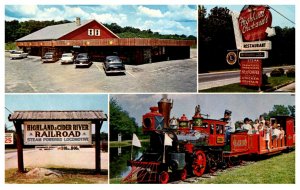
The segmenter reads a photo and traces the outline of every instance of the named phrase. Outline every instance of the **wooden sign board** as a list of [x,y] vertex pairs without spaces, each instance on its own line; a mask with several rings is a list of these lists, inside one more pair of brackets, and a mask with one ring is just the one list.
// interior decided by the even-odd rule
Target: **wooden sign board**
[[91,122],[87,121],[29,121],[25,121],[24,124],[24,144],[29,145],[88,145],[92,144],[92,129]]
[[10,145],[14,144],[14,133],[5,133],[5,145]]
[[241,59],[240,62],[241,71],[240,72],[240,83],[241,85],[252,86],[261,86],[262,84],[262,59]]

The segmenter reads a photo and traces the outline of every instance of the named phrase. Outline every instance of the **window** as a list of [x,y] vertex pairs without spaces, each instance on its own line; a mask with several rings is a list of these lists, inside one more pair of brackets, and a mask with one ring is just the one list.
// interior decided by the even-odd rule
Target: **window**
[[214,124],[210,124],[210,134],[214,134]]
[[217,135],[218,134],[223,134],[223,130],[224,126],[222,125],[218,125],[217,123],[216,128]]
[[95,29],[95,36],[100,36],[100,29]]
[[94,36],[94,29],[88,29],[88,35],[90,36]]

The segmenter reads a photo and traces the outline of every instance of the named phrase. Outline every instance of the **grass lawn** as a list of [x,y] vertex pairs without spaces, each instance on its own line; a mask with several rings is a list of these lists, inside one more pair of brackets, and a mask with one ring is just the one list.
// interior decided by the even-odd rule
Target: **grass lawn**
[[256,162],[256,163],[245,166],[240,167],[235,169],[231,171],[227,171],[214,178],[207,179],[198,181],[197,183],[206,184],[295,184],[295,151],[283,154],[271,157],[261,161]]
[[17,169],[11,169],[5,170],[5,183],[10,184],[107,184],[108,182],[108,178],[107,171],[103,171],[103,174],[99,175],[97,175],[93,174],[94,170],[84,169],[80,169],[58,168],[50,168],[53,170],[59,171],[63,173],[62,177],[30,177],[26,176],[26,174],[19,173],[18,174]]
[[[258,87],[244,86],[242,86],[238,83],[233,83],[235,84],[231,84],[218,87],[211,88],[209,89],[201,90],[198,92],[258,92]],[[279,85],[295,81],[295,77],[291,77],[284,76],[280,77],[269,77],[268,80],[269,83],[260,90],[265,91]]]

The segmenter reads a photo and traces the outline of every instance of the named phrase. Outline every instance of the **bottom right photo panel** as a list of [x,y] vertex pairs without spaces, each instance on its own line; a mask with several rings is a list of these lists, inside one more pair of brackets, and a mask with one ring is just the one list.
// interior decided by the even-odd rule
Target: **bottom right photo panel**
[[163,184],[172,183],[183,184],[295,184],[295,94],[289,94],[114,94],[110,96],[109,132],[110,140],[109,144],[110,158],[110,171],[109,176],[111,184],[141,183],[146,184],[158,183]]

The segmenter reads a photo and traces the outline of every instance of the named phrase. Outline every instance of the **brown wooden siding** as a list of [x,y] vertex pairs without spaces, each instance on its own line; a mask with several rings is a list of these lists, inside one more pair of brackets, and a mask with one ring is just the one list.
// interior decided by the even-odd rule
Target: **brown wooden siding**
[[102,112],[104,111],[96,110],[91,110],[87,111],[16,111],[12,114],[10,115],[9,120],[107,120],[107,116]]
[[115,39],[111,38],[113,39],[102,39],[80,40],[66,40],[44,41],[22,42],[16,42],[16,45],[20,47],[31,47],[50,46],[54,47],[57,46],[191,46],[196,44],[196,40],[183,40],[161,39],[139,38],[127,38]]

